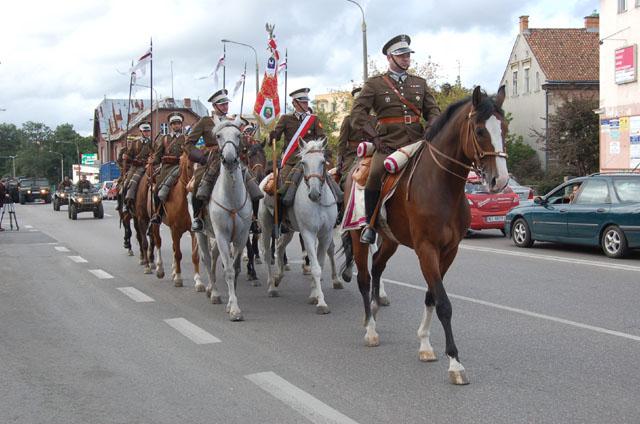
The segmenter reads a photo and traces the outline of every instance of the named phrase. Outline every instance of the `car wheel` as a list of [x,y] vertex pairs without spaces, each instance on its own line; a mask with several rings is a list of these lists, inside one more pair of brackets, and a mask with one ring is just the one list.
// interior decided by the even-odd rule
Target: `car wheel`
[[75,205],[71,205],[70,208],[70,215],[72,220],[77,220],[77,211]]
[[512,227],[512,238],[515,245],[519,247],[527,248],[533,245],[534,241],[531,236],[531,233],[528,225],[525,219],[519,217],[514,223]]
[[104,217],[104,211],[103,206],[104,205],[100,204],[94,213],[94,218],[103,219]]
[[60,207],[59,202],[57,198],[54,198],[53,202],[52,203],[54,211],[59,211],[60,209]]
[[23,205],[26,203],[25,200],[25,196],[21,194],[19,196],[19,202],[22,206]]
[[627,255],[628,247],[626,238],[622,230],[618,226],[612,225],[607,227],[603,233],[601,241],[601,247],[606,256],[613,258],[621,258]]

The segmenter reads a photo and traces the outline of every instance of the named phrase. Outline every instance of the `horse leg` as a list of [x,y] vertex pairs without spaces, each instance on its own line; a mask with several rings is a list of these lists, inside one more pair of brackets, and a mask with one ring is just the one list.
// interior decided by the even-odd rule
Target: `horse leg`
[[131,241],[132,231],[131,229],[130,218],[123,218],[122,220],[124,228],[124,246],[129,256],[133,256],[134,254],[132,250]]
[[226,311],[229,315],[229,319],[232,321],[242,321],[243,319],[242,313],[238,305],[235,287],[236,279],[236,268],[239,270],[242,252],[242,248],[238,249],[232,257],[232,252],[231,243],[219,236],[221,234],[216,234],[217,237],[216,242],[219,251],[220,257],[223,267],[223,271],[228,290],[228,301],[226,307]]
[[302,238],[306,241],[306,245],[309,247],[307,252],[309,258],[312,277],[312,290],[309,299],[309,303],[316,304],[316,314],[328,314],[330,311],[323,294],[322,289],[322,267],[330,240],[330,233],[328,238],[326,234],[321,235],[316,239],[317,236],[306,230],[303,234],[301,231]]
[[381,276],[390,257],[396,252],[398,246],[399,245],[385,238],[379,248],[377,252],[373,255],[371,272],[372,276],[372,312],[375,318],[377,315],[378,309],[380,305],[380,292]]
[[349,231],[353,249],[353,256],[357,269],[357,276],[358,288],[363,300],[365,316],[364,317],[364,325],[366,329],[366,333],[364,338],[366,346],[373,347],[379,345],[379,336],[376,331],[376,322],[371,312],[370,281],[371,280],[368,268],[368,245],[360,243],[360,231]]
[[[209,299],[211,296],[213,284],[214,276],[212,272],[211,257],[208,238],[205,234],[201,233],[194,233],[197,243],[198,250],[199,256],[207,272],[209,279],[209,283],[206,289],[206,295]],[[196,285],[196,290],[198,289]]]
[[469,384],[465,369],[459,361],[458,351],[454,341],[451,324],[452,311],[452,307],[443,284],[441,270],[441,261],[437,249],[427,242],[423,242],[417,246],[416,252],[418,255],[422,272],[428,286],[428,290],[432,293],[435,305],[436,313],[444,329],[446,342],[446,353],[449,359],[449,368],[448,370],[450,382],[459,385]]
[[172,275],[175,287],[183,287],[183,280],[181,274],[181,266],[182,254],[181,250],[180,245],[181,238],[183,233],[179,230],[173,227],[171,230],[173,249],[173,254]]
[[193,232],[189,231],[191,239],[192,251],[192,261],[194,268],[194,280],[195,284],[194,286],[197,292],[205,292],[205,286],[202,281],[200,273],[199,248],[197,242],[197,241]]
[[260,256],[260,252],[258,247],[259,243],[259,235],[254,233],[251,237],[251,243],[254,254],[254,259],[255,263],[259,264],[263,264]]
[[153,225],[151,232],[151,237],[154,243],[155,249],[153,250],[157,250],[157,258],[155,262],[156,266],[156,276],[160,279],[164,278],[165,273],[164,269],[162,256],[161,251],[162,243],[160,235],[160,225]]
[[385,290],[385,286],[383,281],[380,278],[379,285],[379,305],[382,306],[388,306],[390,305],[390,301],[388,296]]
[[255,269],[254,263],[254,259],[255,255],[251,241],[247,238],[246,247],[247,255],[248,259],[247,266],[248,280],[253,282],[252,286],[256,287],[260,285],[259,281],[258,281]]
[[139,247],[139,265],[144,265],[145,254],[144,253],[144,243],[141,232],[140,228],[140,224],[136,218],[134,221],[134,228],[136,232],[136,239],[138,243]]
[[335,245],[332,238],[327,251],[327,255],[329,258],[331,269],[331,273],[332,283],[333,289],[343,289],[344,287],[337,274],[335,259],[334,254],[335,256]]
[[[221,295],[217,289],[216,270],[218,259],[220,255],[219,247],[215,239],[211,247],[211,277],[212,275],[211,294],[210,299],[212,304],[221,304],[222,300]],[[222,264],[223,268],[223,272],[226,270],[224,262]]]
[[286,248],[288,244],[289,244],[293,237],[293,231],[282,235],[277,241],[276,246],[276,271],[275,275],[274,280],[275,287],[278,287],[283,278],[284,274],[286,259]]
[[312,273],[310,263],[310,259],[306,248],[305,245],[304,239],[301,233],[299,235],[299,239],[302,251],[303,260],[302,267],[303,275],[309,275]]
[[422,319],[417,334],[420,341],[419,354],[419,360],[425,362],[430,362],[437,361],[437,357],[430,343],[430,328],[435,307],[435,302],[431,292],[427,290],[425,297],[425,308]]
[[141,236],[143,245],[141,250],[143,251],[143,258],[144,274],[150,274],[152,273],[150,265],[149,257],[150,257],[149,251],[151,244],[146,234],[146,230],[142,230],[147,227],[141,224]]

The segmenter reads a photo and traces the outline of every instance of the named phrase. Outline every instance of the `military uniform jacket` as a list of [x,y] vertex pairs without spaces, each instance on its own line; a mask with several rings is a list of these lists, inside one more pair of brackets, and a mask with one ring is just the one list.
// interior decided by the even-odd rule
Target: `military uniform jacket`
[[205,143],[205,147],[209,150],[214,147],[217,147],[217,142],[213,134],[214,123],[213,118],[209,116],[204,116],[192,128],[192,132],[188,135],[184,144],[184,149],[188,155],[193,149],[196,149],[196,144],[201,136],[203,137]]
[[80,191],[85,190],[83,189],[91,190],[92,186],[90,182],[87,180],[79,180],[77,184],[77,190]]
[[[351,156],[351,155],[355,156],[358,144],[366,138],[363,134],[361,130],[357,130],[353,128],[351,114],[344,117],[340,130],[338,145],[338,153],[339,157]],[[377,120],[375,116],[369,115],[368,120],[371,124],[373,128],[375,128]]]
[[129,156],[133,165],[137,167],[146,165],[147,160],[152,153],[152,145],[151,141],[144,143],[142,141],[142,137],[138,138],[139,139],[134,140],[128,153],[128,157]]
[[185,136],[182,134],[169,134],[164,136],[156,146],[154,155],[153,164],[156,165],[162,163],[162,156],[173,157],[177,159],[181,156],[185,142]]
[[[278,141],[284,133],[285,143],[283,147],[283,153],[286,148],[300,126],[302,119],[299,120],[293,113],[282,115],[278,121],[274,130],[270,134],[270,139]],[[317,117],[303,138],[307,141],[320,138],[326,136],[318,117]],[[299,158],[294,154],[290,159],[290,163],[296,163]]]
[[125,147],[120,150],[117,157],[116,161],[122,173],[122,171],[126,171],[127,166],[129,163],[129,159],[125,160],[124,155],[128,154],[128,152],[129,148],[125,146]]
[[[383,123],[384,118],[415,119],[415,113],[401,101],[395,93],[384,80],[382,74],[368,79],[364,85],[358,97],[355,101],[352,111],[352,127],[356,130],[361,130],[369,118],[369,112],[373,109],[378,120],[377,131],[383,144],[394,149],[410,144],[424,138],[424,129],[419,121],[412,123]],[[402,96],[419,110],[429,126],[440,113],[439,109],[433,97],[429,92],[426,82],[423,78],[408,74],[402,83],[397,82],[391,77],[390,72],[385,73]]]

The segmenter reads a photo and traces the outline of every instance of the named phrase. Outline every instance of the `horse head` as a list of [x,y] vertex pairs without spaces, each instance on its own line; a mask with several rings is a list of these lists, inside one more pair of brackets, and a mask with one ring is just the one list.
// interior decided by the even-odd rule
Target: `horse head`
[[214,116],[214,127],[213,132],[219,147],[222,164],[229,171],[233,171],[238,167],[240,160],[241,138],[242,134],[239,128],[242,123],[239,116],[234,120],[221,120],[216,116]]
[[266,156],[264,149],[264,146],[260,143],[256,143],[250,145],[246,147],[246,154],[247,166],[255,176],[257,181],[261,181],[265,178]]
[[471,100],[471,109],[467,117],[468,123],[468,135],[463,147],[465,155],[472,160],[475,166],[479,168],[483,180],[488,186],[491,192],[499,192],[506,187],[509,177],[507,167],[505,147],[505,140],[508,130],[508,123],[501,108],[505,98],[505,87],[503,84],[498,91],[497,95],[493,98],[486,95],[479,86],[474,89]]
[[326,138],[314,140],[307,142],[301,138],[299,142],[300,154],[300,162],[303,168],[303,175],[305,183],[308,189],[308,197],[314,202],[319,202],[321,197],[323,186],[325,182],[325,150],[327,143]]

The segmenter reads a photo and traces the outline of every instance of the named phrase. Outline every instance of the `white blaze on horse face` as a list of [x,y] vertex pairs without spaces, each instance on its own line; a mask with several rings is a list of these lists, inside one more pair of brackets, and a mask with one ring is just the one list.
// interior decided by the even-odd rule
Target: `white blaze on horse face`
[[[504,142],[502,138],[501,123],[493,114],[485,123],[486,128],[490,135],[493,147],[496,152],[504,152],[503,145],[504,147]],[[496,167],[498,175],[497,176],[496,186],[501,187],[506,186],[508,179],[508,173],[506,159],[503,157],[496,157]]]

